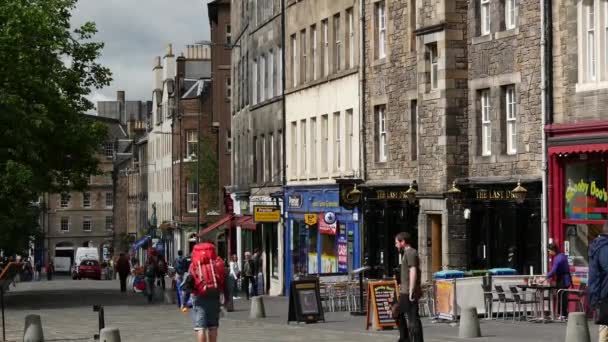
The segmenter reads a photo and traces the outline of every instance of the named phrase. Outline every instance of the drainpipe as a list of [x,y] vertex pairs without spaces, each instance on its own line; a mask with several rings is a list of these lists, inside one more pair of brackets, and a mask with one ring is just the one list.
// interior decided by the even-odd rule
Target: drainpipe
[[542,203],[541,207],[542,243],[542,273],[548,272],[548,261],[547,246],[549,242],[548,209],[548,161],[547,136],[545,130],[546,125],[550,125],[553,121],[553,85],[552,74],[553,70],[552,55],[552,0],[540,0],[541,20],[541,97],[542,143]]
[[[359,0],[359,14],[360,18],[359,37],[359,132],[360,136],[359,143],[359,169],[360,179],[365,180],[366,176],[366,157],[365,148],[366,144],[365,119],[365,114],[366,110],[365,105],[365,68],[366,64],[365,53],[365,35],[366,31],[365,10],[365,0]],[[359,265],[364,265],[365,259],[363,251],[364,249],[364,241],[363,210],[361,210],[358,217],[359,227],[359,256],[360,260]],[[363,205],[359,207],[363,209]]]

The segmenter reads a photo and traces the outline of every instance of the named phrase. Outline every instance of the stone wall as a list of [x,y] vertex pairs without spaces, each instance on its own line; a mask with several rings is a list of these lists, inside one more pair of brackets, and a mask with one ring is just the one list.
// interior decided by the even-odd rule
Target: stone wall
[[[491,1],[491,33],[483,36],[479,36],[479,9],[473,2],[469,6],[469,30],[472,34],[468,37],[469,89],[468,103],[469,117],[469,169],[468,176],[479,177],[521,175],[540,175],[542,162],[542,126],[540,42],[541,30],[540,6],[537,0],[518,0],[518,18],[515,28],[506,31],[504,21],[504,3],[500,1]],[[517,122],[517,152],[513,155],[507,155],[505,92],[507,86],[515,86]],[[491,156],[482,156],[481,145],[481,115],[480,92],[483,88],[490,91],[492,134]]]

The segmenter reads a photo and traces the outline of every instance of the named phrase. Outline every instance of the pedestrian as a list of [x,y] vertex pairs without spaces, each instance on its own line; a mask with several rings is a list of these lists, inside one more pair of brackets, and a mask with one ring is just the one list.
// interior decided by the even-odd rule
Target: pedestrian
[[[249,251],[246,251],[244,255],[245,257],[242,274],[243,275],[242,282],[242,289],[246,294],[246,299],[249,300],[250,296],[250,285],[255,289],[255,279],[254,275],[255,269],[251,254]],[[253,289],[251,294],[255,295]]]
[[180,284],[183,280],[184,273],[185,274],[188,270],[188,265],[187,259],[183,256],[183,252],[184,251],[180,250],[176,253],[178,254],[177,258],[175,258],[173,265],[176,273],[175,278],[176,284]]
[[168,268],[167,264],[163,256],[159,255],[157,261],[158,259],[157,266],[157,276],[158,284],[163,291],[165,290],[165,278]]
[[214,244],[210,242],[205,242],[195,245],[192,254],[192,260],[189,269],[192,281],[191,295],[192,301],[192,312],[194,325],[194,329],[197,342],[216,342],[217,340],[221,305],[221,297],[224,287],[225,273],[224,262],[218,255]]
[[233,254],[229,263],[230,274],[229,272],[229,274],[232,279],[232,286],[234,286],[230,289],[233,295],[233,299],[240,299],[238,296],[238,281],[240,278],[240,270],[238,262],[238,256],[235,254]]
[[35,263],[35,277],[36,281],[40,281],[41,279],[42,267],[42,263],[38,259]]
[[120,253],[120,255],[116,263],[115,264],[115,270],[119,277],[120,285],[120,291],[124,293],[125,291],[126,293],[126,286],[127,278],[130,272],[130,266],[129,261],[127,257],[124,253]]
[[[553,258],[553,265],[551,271],[546,274],[545,278],[540,282],[543,283],[548,282],[555,278],[555,285],[557,289],[566,289],[570,287],[572,283],[572,280],[570,272],[570,267],[568,262],[568,258],[564,253],[560,253],[558,246],[554,243],[550,243],[547,248],[550,257]],[[558,307],[561,309],[559,320],[566,320],[568,315],[568,293],[564,291],[560,295]]]
[[590,244],[589,251],[589,269],[588,288],[589,302],[592,307],[596,308],[597,312],[596,318],[596,322],[599,326],[599,342],[608,342],[608,221],[603,226],[602,233]]
[[423,332],[420,318],[418,301],[421,293],[420,282],[421,271],[419,265],[419,258],[417,252],[411,245],[411,237],[409,233],[405,232],[401,232],[396,235],[395,240],[395,246],[399,252],[404,254],[401,257],[400,278],[401,282],[400,286],[398,322],[400,334],[399,342],[423,342]]
[[46,268],[47,278],[48,281],[51,281],[53,276],[54,270],[54,264],[52,260],[51,259],[48,263]]
[[148,303],[152,303],[154,294],[155,285],[155,281],[157,273],[157,266],[156,261],[154,256],[149,256],[146,262],[144,269],[145,284],[146,294],[148,301]]
[[263,273],[262,256],[260,250],[256,248],[253,255],[252,259],[254,268],[254,279],[253,292],[253,296],[255,296],[263,294]]

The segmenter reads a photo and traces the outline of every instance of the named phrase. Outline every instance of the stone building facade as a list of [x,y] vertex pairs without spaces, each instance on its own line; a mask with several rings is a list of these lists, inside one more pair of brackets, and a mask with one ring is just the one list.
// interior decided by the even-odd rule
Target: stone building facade
[[608,2],[595,0],[582,1],[568,0],[559,0],[545,3],[544,18],[548,29],[545,33],[546,66],[548,73],[546,80],[547,103],[545,121],[545,130],[547,137],[549,232],[549,239],[558,245],[569,257],[575,270],[584,279],[588,272],[587,250],[590,242],[601,232],[601,228],[607,218],[605,212],[607,204],[603,195],[607,188],[608,117]]
[[236,82],[232,87],[232,137],[233,141],[231,197],[234,203],[234,214],[239,218],[236,225],[236,253],[242,261],[244,252],[260,248],[264,261],[264,275],[266,291],[272,294],[280,294],[283,290],[282,248],[283,230],[281,222],[253,222],[252,212],[255,205],[276,205],[275,198],[279,198],[282,190],[283,172],[283,102],[282,55],[283,47],[281,27],[281,0],[254,1],[250,0],[232,1],[231,12],[231,26],[232,56],[231,60],[232,78]]
[[[424,279],[442,268],[494,267],[506,263],[502,256],[489,258],[490,242],[472,239],[493,224],[501,224],[501,232],[518,225],[532,226],[540,232],[539,212],[524,213],[515,205],[510,191],[520,179],[532,189],[540,189],[542,150],[541,142],[540,35],[539,3],[532,1],[512,1],[366,0],[365,17],[365,151],[366,179],[363,205],[365,232],[364,251],[367,263],[382,265],[384,274],[391,274],[398,261],[392,258],[392,240],[398,231],[409,231],[414,237],[420,253]],[[476,200],[484,191],[501,190],[505,198],[497,203]],[[520,250],[528,249],[521,234],[506,239]],[[463,193],[453,201],[445,196],[454,181]],[[522,221],[503,220],[497,209],[505,207]],[[480,94],[486,89],[489,96],[484,108],[485,117],[482,124]],[[410,187],[417,190],[416,202],[408,202],[406,194]],[[510,120],[506,119],[506,94],[509,90]],[[509,28],[505,27],[508,3],[513,5],[513,11],[509,10]],[[508,246],[500,245],[500,253],[506,255]],[[507,154],[507,130],[512,133]],[[482,13],[488,24],[481,30]],[[518,268],[524,269],[523,251]],[[482,147],[482,135],[488,138]],[[540,202],[534,202],[540,212]],[[539,191],[534,198],[541,200]]]

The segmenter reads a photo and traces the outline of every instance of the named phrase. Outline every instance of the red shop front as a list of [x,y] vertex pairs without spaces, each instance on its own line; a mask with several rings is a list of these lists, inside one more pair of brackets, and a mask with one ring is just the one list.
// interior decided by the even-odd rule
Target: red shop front
[[608,218],[608,122],[564,125],[554,125],[547,127],[549,175],[548,184],[549,212],[549,238],[568,256],[575,286],[586,282],[588,275],[588,245],[601,233],[603,224]]

